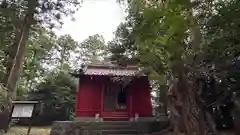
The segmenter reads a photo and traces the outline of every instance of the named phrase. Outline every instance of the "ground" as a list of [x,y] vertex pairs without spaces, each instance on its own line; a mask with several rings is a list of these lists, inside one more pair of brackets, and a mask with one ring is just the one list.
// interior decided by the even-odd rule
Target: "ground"
[[[32,127],[30,135],[49,135],[51,127]],[[28,128],[29,127],[22,127],[16,126],[18,127],[12,127],[8,133],[4,135],[26,135]],[[229,132],[221,132],[217,135],[234,135],[233,133]],[[169,133],[154,133],[151,135],[172,135]]]
[[[221,131],[223,132],[218,132],[217,135],[236,135],[232,132],[226,131]],[[151,135],[175,135],[172,133],[154,133]],[[186,135],[184,134],[177,134],[180,135]]]
[[[31,135],[49,135],[50,132],[50,128],[52,127],[32,127],[30,134]],[[28,128],[29,127],[21,127],[17,126],[19,127],[12,127],[8,133],[4,135],[26,135]]]

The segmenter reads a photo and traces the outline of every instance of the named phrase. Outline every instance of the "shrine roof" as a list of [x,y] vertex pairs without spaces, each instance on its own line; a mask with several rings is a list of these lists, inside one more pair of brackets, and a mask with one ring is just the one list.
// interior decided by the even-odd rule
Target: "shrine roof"
[[88,69],[84,72],[84,74],[91,75],[108,75],[125,76],[131,76],[135,75],[138,71],[138,68],[134,66],[122,67],[117,66],[113,65],[90,65],[86,68]]
[[[81,75],[79,74],[88,75],[96,75],[113,76],[134,76],[139,73],[140,70],[139,70],[138,66],[131,66],[133,65],[125,66],[121,66],[113,64],[90,64],[88,65],[81,70],[78,74]],[[76,74],[75,75],[76,77]]]

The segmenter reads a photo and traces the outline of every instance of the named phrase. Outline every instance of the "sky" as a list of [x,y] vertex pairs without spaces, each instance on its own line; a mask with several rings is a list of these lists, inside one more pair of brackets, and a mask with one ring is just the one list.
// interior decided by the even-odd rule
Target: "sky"
[[110,41],[114,36],[114,31],[116,31],[117,27],[120,23],[124,21],[124,17],[126,16],[125,10],[123,6],[116,2],[118,0],[83,0],[85,1],[81,4],[81,8],[74,14],[75,21],[73,23],[70,18],[66,18],[64,21],[64,25],[61,29],[55,30],[57,35],[70,34],[76,41],[80,42],[92,35],[96,34],[100,34],[103,35],[103,36],[106,41]]

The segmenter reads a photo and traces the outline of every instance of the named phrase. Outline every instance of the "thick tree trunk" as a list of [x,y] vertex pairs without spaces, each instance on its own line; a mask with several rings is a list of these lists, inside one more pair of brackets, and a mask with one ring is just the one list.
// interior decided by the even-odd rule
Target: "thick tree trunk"
[[168,105],[167,100],[167,90],[168,90],[166,85],[162,85],[160,89],[159,98],[160,96],[159,101],[159,102],[163,103],[162,104],[161,108],[164,110],[164,114],[167,115],[167,103]]
[[233,114],[234,120],[232,121],[234,121],[235,135],[239,135],[240,133],[240,97],[236,97],[234,100],[234,105]]
[[173,115],[175,116],[175,120],[173,122],[175,134],[177,135],[181,133],[188,135],[199,135],[214,134],[214,131],[210,130],[211,129],[209,124],[209,121],[205,114],[205,111],[199,102],[197,101],[198,97],[196,93],[196,90],[193,84],[189,83],[189,82],[186,77],[182,76],[173,84],[173,85],[171,89],[170,90],[171,95],[170,98],[171,98],[173,102],[171,102],[172,108],[171,110]]

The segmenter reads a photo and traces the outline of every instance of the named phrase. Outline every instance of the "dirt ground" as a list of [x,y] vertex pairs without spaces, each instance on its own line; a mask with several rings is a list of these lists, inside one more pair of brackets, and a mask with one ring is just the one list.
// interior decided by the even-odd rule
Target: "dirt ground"
[[[30,134],[31,135],[49,135],[51,127],[32,127]],[[26,135],[27,131],[28,128],[26,127],[22,127],[16,126],[18,127],[12,127],[7,134],[4,135]],[[217,134],[218,135],[236,135],[231,131],[222,131]],[[158,132],[160,133],[154,133],[151,135],[172,135],[172,133],[168,132],[167,134],[166,132],[164,133]],[[183,134],[178,134],[181,135]]]
[[[31,135],[49,135],[51,127],[32,127],[30,134]],[[12,127],[7,134],[3,134],[6,135],[26,135],[28,128],[29,127],[22,127],[16,126],[18,127]]]

